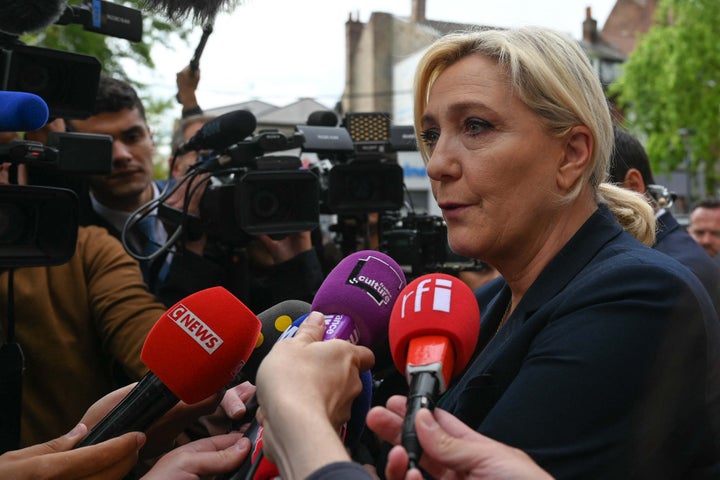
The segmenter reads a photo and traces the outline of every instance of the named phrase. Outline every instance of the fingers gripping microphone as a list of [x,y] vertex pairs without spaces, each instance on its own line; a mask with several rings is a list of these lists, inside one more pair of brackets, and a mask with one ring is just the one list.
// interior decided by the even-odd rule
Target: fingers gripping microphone
[[251,112],[244,110],[237,110],[219,116],[209,121],[190,139],[178,148],[177,155],[182,155],[191,151],[207,149],[223,149],[240,141],[252,134],[256,127],[256,118]]
[[189,404],[196,403],[218,392],[232,380],[245,363],[257,341],[260,330],[260,321],[245,305],[222,287],[213,287],[188,296],[169,309],[156,323],[146,338],[141,357],[150,370],[124,399],[94,427],[80,443],[79,447],[96,444],[131,431],[144,431],[156,420],[181,400]]
[[[406,284],[405,276],[400,266],[392,258],[381,252],[370,250],[356,252],[342,259],[326,277],[315,296],[310,309],[324,313],[326,330],[322,340],[339,339],[371,347],[387,337],[388,324],[393,307]],[[262,430],[257,421],[253,421],[246,434],[252,441],[254,454],[248,457],[238,470],[225,478],[229,480],[239,480],[245,478],[251,467],[250,462],[257,458],[262,444]],[[368,410],[372,392],[371,372],[360,374],[364,390],[353,405],[354,413]],[[346,440],[352,443],[359,437],[360,426],[351,421],[346,428]],[[305,317],[300,317],[279,337],[277,341],[294,336]],[[267,465],[269,461],[265,460],[264,471],[274,471]],[[254,478],[260,479],[260,469]]]
[[312,310],[320,311],[325,315],[326,329],[324,340],[335,338],[339,338],[372,348],[381,340],[386,339],[391,311],[406,283],[405,277],[400,266],[389,255],[373,250],[363,250],[349,255],[339,262],[322,283],[312,302]]
[[[249,426],[245,431],[245,435],[252,443],[252,451],[238,469],[222,477],[222,480],[241,480],[251,478],[255,480],[268,480],[277,478],[280,470],[266,458],[261,455],[263,440],[262,436],[263,430],[259,423],[254,417],[254,412],[257,408],[256,396],[253,396],[247,404],[248,409],[253,408],[253,418]],[[351,407],[351,417],[341,432],[341,436],[346,446],[351,449],[358,445],[365,425],[365,418],[371,407],[373,382],[371,370],[360,372],[360,380],[362,384],[362,391],[355,399]],[[294,337],[302,323],[309,316],[305,313],[295,320],[279,337],[275,342]],[[252,468],[255,472],[250,474]]]
[[405,373],[410,387],[407,399],[407,409],[402,432],[402,443],[408,453],[411,468],[417,466],[422,450],[418,441],[414,425],[415,417],[420,408],[434,409],[435,403],[440,395],[445,392],[452,377],[460,373],[472,357],[478,338],[480,326],[480,313],[476,298],[469,287],[459,279],[445,274],[429,274],[417,278],[404,289],[394,307],[390,318],[389,333],[388,337],[393,360],[398,370]]
[[7,132],[22,132],[36,130],[42,128],[47,122],[49,115],[49,109],[45,101],[40,97],[34,94],[24,92],[6,91],[0,91],[0,131]]

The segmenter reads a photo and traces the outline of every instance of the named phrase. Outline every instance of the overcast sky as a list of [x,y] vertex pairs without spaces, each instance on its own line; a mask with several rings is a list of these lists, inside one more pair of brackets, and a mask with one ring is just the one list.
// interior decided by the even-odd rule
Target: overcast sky
[[[412,0],[245,0],[233,12],[218,15],[200,62],[201,80],[197,94],[202,107],[209,108],[258,99],[280,106],[288,104],[302,97],[312,97],[331,108],[339,98],[344,84],[345,23],[350,12],[361,21],[367,22],[372,11],[381,11],[409,17]],[[580,39],[586,7],[591,7],[593,16],[601,29],[616,0],[426,0],[426,17],[430,19],[500,26],[541,25],[558,29]],[[154,96],[173,98],[176,91],[174,74],[189,63],[202,32],[201,26],[197,26],[186,48],[182,43],[172,51],[156,48],[152,53],[158,68],[151,78],[142,79],[152,86]]]

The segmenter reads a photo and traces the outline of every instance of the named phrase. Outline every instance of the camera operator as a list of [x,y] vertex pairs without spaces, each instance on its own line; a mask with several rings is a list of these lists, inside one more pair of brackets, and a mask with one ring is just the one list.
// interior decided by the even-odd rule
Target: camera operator
[[[68,431],[94,401],[117,386],[139,378],[148,371],[139,358],[147,334],[165,309],[148,291],[136,263],[124,250],[121,244],[103,229],[95,227],[79,227],[75,253],[68,262],[58,266],[16,268],[13,272],[12,298],[10,299],[9,270],[0,268],[0,323],[4,337],[12,320],[17,343],[23,348],[25,363],[23,386],[20,444],[26,446],[47,441]],[[0,188],[9,183],[9,165],[5,163],[0,171]],[[18,184],[25,183],[24,165],[18,165]],[[52,410],[47,409],[48,404],[55,405]],[[9,312],[9,305],[14,305],[13,312]]]
[[[290,235],[281,240],[274,240],[264,236],[257,237],[257,241],[268,254],[265,262],[251,262],[252,275],[235,263],[236,252],[217,251],[215,242],[204,235],[199,239],[176,244],[174,252],[153,261],[141,262],[145,279],[151,289],[164,304],[170,305],[196,291],[215,285],[222,285],[232,291],[253,310],[257,312],[285,299],[311,300],[322,279],[319,262],[312,248],[309,231]],[[90,223],[105,227],[118,238],[130,213],[160,195],[162,183],[154,181],[152,160],[155,149],[151,130],[146,121],[143,106],[134,89],[125,82],[103,75],[98,88],[95,114],[83,120],[67,120],[69,129],[76,132],[110,134],[113,138],[113,171],[108,175],[90,177],[90,193],[93,210]],[[151,235],[136,234],[134,247],[141,251],[146,248],[154,250],[167,241],[168,233],[163,222],[156,217],[149,216],[155,219]],[[192,197],[189,213],[197,213],[202,191],[198,191]],[[252,281],[248,297],[242,288],[235,288],[233,284],[239,276],[238,285],[247,282],[249,274]],[[172,206],[182,208],[183,194],[176,192]]]
[[[118,239],[129,213],[159,194],[160,188],[153,180],[153,156],[155,148],[151,130],[147,124],[143,105],[132,88],[126,83],[103,76],[98,87],[96,114],[82,120],[66,120],[68,131],[109,134],[113,137],[112,168],[110,175],[93,175],[89,177],[89,200],[92,206],[89,219],[80,219],[83,223],[103,226]],[[168,234],[155,216],[147,218],[149,223],[143,231],[139,231],[130,239],[131,245],[140,251],[156,248],[166,240]],[[141,262],[143,277],[153,293],[157,293],[157,287],[169,269],[169,258],[165,257],[155,262]]]
[[[175,274],[171,275],[159,289],[159,294],[162,301],[169,304],[209,285],[221,283],[256,312],[262,311],[279,302],[289,299],[311,301],[323,278],[322,268],[317,253],[313,248],[311,231],[292,233],[281,239],[275,240],[266,235],[254,236],[241,246],[227,244],[211,236],[203,244],[202,259],[188,255],[182,264],[178,263],[172,270]],[[192,151],[179,155],[175,155],[179,148],[194,136],[204,125],[215,117],[204,113],[195,100],[195,91],[200,70],[195,71],[196,77],[187,67],[177,74],[178,97],[183,105],[183,116],[172,137],[172,156],[168,161],[173,180],[181,180],[190,165],[198,161],[198,152]]]

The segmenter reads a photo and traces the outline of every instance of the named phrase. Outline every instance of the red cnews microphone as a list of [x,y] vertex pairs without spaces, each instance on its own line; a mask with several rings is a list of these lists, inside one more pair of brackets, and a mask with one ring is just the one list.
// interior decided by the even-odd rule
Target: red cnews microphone
[[96,444],[131,431],[143,431],[181,400],[189,404],[196,403],[218,392],[233,379],[246,362],[256,344],[260,331],[261,323],[248,307],[222,287],[213,287],[198,292],[183,299],[170,308],[160,317],[147,336],[140,357],[150,370],[124,399],[96,425],[80,443],[78,447]]
[[451,379],[463,370],[472,356],[478,339],[480,326],[480,315],[478,303],[471,289],[460,280],[450,275],[435,273],[421,276],[408,284],[395,304],[390,318],[388,338],[393,360],[398,370],[405,373],[409,384],[406,413],[403,424],[402,444],[408,452],[410,468],[416,467],[422,452],[414,426],[415,415],[422,408],[434,409],[436,400],[445,392]]

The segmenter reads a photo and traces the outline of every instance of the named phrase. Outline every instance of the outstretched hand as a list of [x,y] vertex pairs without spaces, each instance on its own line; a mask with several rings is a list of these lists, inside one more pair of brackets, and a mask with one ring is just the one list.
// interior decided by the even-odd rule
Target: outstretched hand
[[194,441],[170,451],[159,459],[148,473],[141,478],[145,480],[163,480],[167,479],[180,480],[197,480],[211,476],[230,472],[238,468],[248,454],[251,448],[250,441],[238,432],[204,438]]
[[60,480],[81,478],[91,480],[104,480],[121,479],[131,470],[138,460],[138,452],[145,442],[145,435],[138,432],[131,432],[98,444],[73,450],[74,446],[87,434],[88,427],[81,423],[67,434],[45,443],[5,453],[0,458],[0,478],[19,480],[38,480],[47,479]]
[[304,478],[317,469],[334,461],[348,461],[349,457],[339,437],[339,427],[350,419],[352,401],[363,390],[359,372],[370,369],[375,361],[370,349],[341,340],[322,341],[325,330],[324,316],[317,312],[312,312],[301,325],[295,336],[276,343],[259,367],[257,375],[257,396],[260,407],[257,416],[263,427],[263,448],[267,457],[279,467],[282,478]]
[[[422,408],[417,414],[415,420],[416,431],[424,452],[419,465],[434,478],[442,480],[454,480],[458,479],[473,480],[544,480],[553,478],[541,468],[523,451],[493,440],[477,432],[449,413],[438,408],[432,412]],[[406,409],[406,399],[402,396],[394,396],[389,399],[385,407],[374,407],[367,415],[367,426],[382,439],[396,445],[389,453],[385,473],[387,480],[422,480],[423,476],[419,470],[415,469],[408,470],[408,456],[406,450],[400,445],[401,439],[402,423]]]

